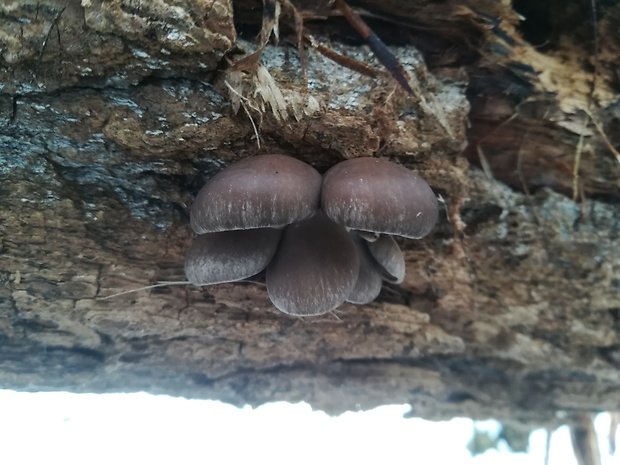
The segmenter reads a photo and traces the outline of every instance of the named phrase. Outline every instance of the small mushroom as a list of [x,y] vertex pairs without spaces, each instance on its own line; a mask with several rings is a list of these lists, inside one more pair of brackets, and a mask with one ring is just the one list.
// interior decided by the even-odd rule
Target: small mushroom
[[394,238],[388,235],[382,234],[377,240],[367,243],[367,247],[372,257],[373,257],[386,280],[397,284],[401,283],[404,279],[406,268],[404,256]]
[[375,261],[371,256],[365,241],[358,237],[357,238],[355,233],[351,233],[358,249],[358,254],[360,258],[360,266],[357,280],[355,286],[345,301],[356,304],[367,304],[375,300],[380,293],[382,286],[382,278],[381,274],[378,270]]
[[275,254],[281,235],[281,230],[269,228],[218,232],[201,235],[194,239],[185,261],[185,273],[188,281],[198,286],[203,285],[235,281],[247,278],[256,274],[265,269]]
[[329,220],[323,212],[319,211],[314,216],[301,222],[292,224],[285,228],[277,253],[267,268],[266,275],[266,283],[269,296],[276,308],[287,314],[308,316],[326,313],[343,304],[353,290],[357,280],[360,262],[356,245],[344,227]]
[[311,166],[297,159],[283,155],[272,154],[246,158],[225,168],[208,181],[198,194],[192,206],[190,214],[190,225],[197,234],[221,231],[260,228],[277,228],[307,218],[319,208],[321,181],[321,175]]
[[404,167],[384,159],[362,157],[344,161],[332,167],[324,175],[321,198],[322,209],[332,220],[349,228],[364,231],[398,235],[418,239],[429,233],[436,223],[438,216],[437,199],[430,187],[421,177]]

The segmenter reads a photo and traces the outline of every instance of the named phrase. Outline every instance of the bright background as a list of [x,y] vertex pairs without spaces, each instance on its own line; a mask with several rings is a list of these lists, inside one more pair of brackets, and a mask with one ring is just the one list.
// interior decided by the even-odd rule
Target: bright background
[[[268,464],[272,465],[367,464],[503,464],[544,464],[546,431],[538,429],[530,436],[529,454],[513,454],[501,442],[499,448],[474,457],[466,450],[475,427],[496,434],[500,425],[493,421],[475,422],[460,417],[444,423],[402,418],[409,408],[405,405],[390,405],[363,412],[351,412],[331,417],[304,404],[272,403],[253,409],[249,407],[240,408],[214,401],[205,401],[144,394],[113,394],[107,395],[56,393],[22,393],[0,390],[0,465],[40,465],[183,464]],[[562,427],[552,434],[549,465],[575,465],[567,427]],[[606,440],[610,416],[601,413],[596,419],[604,465],[620,464],[620,457],[609,457]]]

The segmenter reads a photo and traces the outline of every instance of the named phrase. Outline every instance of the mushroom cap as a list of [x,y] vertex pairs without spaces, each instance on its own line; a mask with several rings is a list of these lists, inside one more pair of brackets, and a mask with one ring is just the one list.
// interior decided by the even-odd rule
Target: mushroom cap
[[199,286],[240,280],[254,275],[265,269],[275,254],[281,235],[281,230],[269,228],[259,229],[229,231],[210,233],[198,236],[194,239],[186,257],[185,266],[185,273],[188,280],[192,283]]
[[310,165],[289,156],[273,154],[250,157],[230,165],[211,178],[199,192],[192,206],[190,214],[190,226],[198,234],[219,231],[274,227],[281,227],[312,215],[318,209],[320,200],[321,175]]
[[437,221],[438,213],[437,199],[430,187],[423,179],[407,168],[384,159],[362,157],[344,161],[330,168],[324,176],[321,197],[322,208],[332,220],[351,229],[398,235],[411,238],[421,238],[430,232]]
[[269,296],[276,308],[287,314],[308,316],[326,313],[341,305],[351,293],[356,283],[359,270],[359,258],[356,246],[349,234],[344,227],[329,220],[323,212],[319,211],[314,216],[301,222],[292,224],[285,228],[277,253],[267,268],[266,275],[266,283]]
[[360,257],[360,266],[357,281],[352,291],[347,297],[346,301],[356,304],[367,304],[375,300],[380,293],[382,286],[382,277],[373,258],[372,258],[364,240],[357,237],[352,233],[358,249],[358,254]]
[[404,256],[394,238],[388,235],[380,235],[376,241],[367,243],[367,248],[383,274],[386,280],[397,284],[401,283],[404,279],[406,268]]

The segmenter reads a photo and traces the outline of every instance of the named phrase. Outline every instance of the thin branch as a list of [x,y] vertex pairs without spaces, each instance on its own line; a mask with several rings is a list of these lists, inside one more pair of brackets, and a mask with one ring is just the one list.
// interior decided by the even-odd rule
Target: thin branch
[[357,31],[367,43],[374,53],[377,58],[386,68],[398,83],[411,95],[415,95],[408,78],[406,71],[402,65],[394,55],[358,14],[354,12],[348,4],[343,0],[335,0],[335,4],[345,18]]
[[375,78],[379,73],[378,71],[365,63],[342,54],[316,41],[315,38],[309,35],[304,35],[304,39],[306,43],[331,60],[340,65],[364,75]]

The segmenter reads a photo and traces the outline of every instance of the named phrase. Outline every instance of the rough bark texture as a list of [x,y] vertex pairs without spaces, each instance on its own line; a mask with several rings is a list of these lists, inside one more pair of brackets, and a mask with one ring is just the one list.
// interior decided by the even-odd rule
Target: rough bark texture
[[[337,18],[308,21],[307,29],[323,41],[334,32],[330,46],[376,68],[378,76],[368,77],[338,65],[313,50],[307,50],[308,89],[306,93],[297,51],[287,43],[266,48],[261,60],[281,91],[287,106],[274,108],[254,93],[254,73],[234,73],[226,61],[238,59],[231,47],[251,52],[253,44],[236,39],[237,31],[259,31],[261,5],[248,1],[235,2],[235,19],[228,0],[97,1],[17,0],[0,7],[0,386],[21,390],[62,389],[80,392],[146,391],[254,404],[277,400],[304,401],[330,412],[408,401],[414,414],[432,419],[464,414],[552,423],[560,411],[620,410],[620,163],[612,149],[620,144],[620,108],[618,67],[620,7],[603,3],[597,19],[575,29],[570,20],[588,15],[587,5],[575,3],[559,20],[554,1],[520,25],[511,5],[494,2],[359,1],[373,27],[391,46],[419,87],[417,97],[408,97],[381,69],[372,55]],[[107,295],[164,280],[182,280],[182,264],[190,239],[187,208],[203,181],[231,160],[271,151],[291,154],[323,170],[345,158],[376,155],[395,158],[423,175],[445,202],[436,232],[422,241],[401,241],[407,256],[407,277],[401,286],[386,286],[376,303],[365,306],[345,305],[333,315],[304,319],[287,317],[273,309],[261,284],[241,283],[201,288],[172,286],[101,300]],[[234,113],[235,94],[227,87],[233,80],[246,108]],[[538,51],[527,41],[539,39],[528,28],[544,32],[545,48]],[[292,15],[280,18],[285,36],[291,30]],[[598,53],[593,55],[592,26],[598,29]],[[542,17],[550,22],[536,29],[528,21]],[[258,128],[260,148],[248,113]]]

